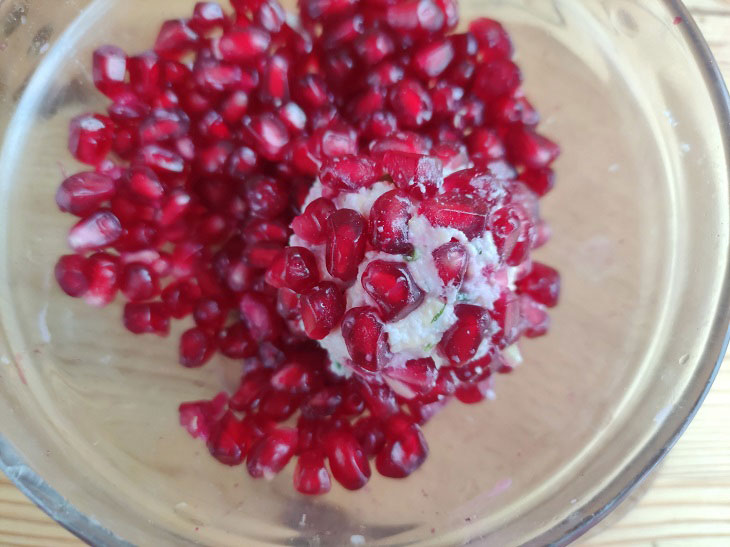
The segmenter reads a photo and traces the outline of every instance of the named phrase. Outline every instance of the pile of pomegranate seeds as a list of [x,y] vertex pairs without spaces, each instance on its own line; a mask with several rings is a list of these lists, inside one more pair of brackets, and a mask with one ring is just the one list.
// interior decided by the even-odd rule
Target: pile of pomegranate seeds
[[455,0],[301,0],[297,24],[275,0],[233,0],[233,16],[213,2],[199,2],[190,18],[164,22],[153,49],[130,57],[116,46],[102,46],[93,54],[93,77],[97,88],[111,100],[106,113],[86,113],[70,121],[69,150],[91,168],[62,182],[55,199],[60,209],[80,218],[67,237],[74,254],[60,257],[54,273],[62,290],[95,306],[106,306],[120,292],[125,301],[122,323],[133,333],[168,334],[171,319],[193,318],[179,342],[179,362],[186,367],[201,367],[217,352],[242,362],[242,380],[236,392],[180,405],[180,423],[224,465],[244,464],[252,477],[273,477],[295,457],[294,488],[305,494],[325,494],[335,480],[348,489],[361,489],[371,477],[371,460],[384,477],[404,478],[423,465],[429,451],[421,427],[452,398],[473,404],[490,395],[494,374],[507,372],[520,361],[517,339],[545,335],[550,321],[545,309],[557,305],[560,283],[557,271],[530,259],[530,252],[548,241],[551,232],[539,216],[538,199],[553,187],[558,146],[535,131],[540,117],[521,91],[521,70],[513,63],[511,39],[499,23],[483,18],[472,21],[467,32],[453,33],[459,18]]

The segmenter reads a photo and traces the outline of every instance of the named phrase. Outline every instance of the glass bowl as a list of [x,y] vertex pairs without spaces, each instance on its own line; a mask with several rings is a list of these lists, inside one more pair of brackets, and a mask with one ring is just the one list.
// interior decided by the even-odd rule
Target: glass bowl
[[423,468],[404,482],[375,477],[363,491],[352,493],[338,487],[325,497],[309,499],[292,491],[291,466],[271,482],[250,480],[243,469],[221,466],[176,423],[178,402],[207,397],[233,382],[231,363],[220,360],[196,372],[176,366],[176,329],[167,340],[131,336],[121,325],[119,303],[99,311],[64,296],[53,282],[53,263],[65,249],[65,233],[73,219],[58,212],[52,197],[63,174],[78,169],[65,150],[67,123],[72,116],[105,104],[90,82],[90,53],[97,44],[113,43],[136,52],[151,44],[161,20],[190,13],[194,1],[104,0],[9,0],[0,4],[0,121],[5,133],[0,164],[0,431],[0,465],[19,487],[60,523],[91,543],[108,545],[263,544],[316,545],[453,545],[472,541],[495,545],[567,543],[598,522],[650,471],[677,439],[709,388],[725,348],[729,316],[728,97],[710,53],[684,6],[674,0],[462,0],[463,21],[484,14],[504,21],[514,37],[528,92],[544,115],[543,130],[560,142],[565,152],[558,165],[558,187],[544,202],[544,214],[554,227],[554,239],[539,255],[562,270],[565,292],[548,337],[523,343],[525,364],[512,375],[498,378],[496,400],[469,407],[454,403],[425,427],[432,453]]

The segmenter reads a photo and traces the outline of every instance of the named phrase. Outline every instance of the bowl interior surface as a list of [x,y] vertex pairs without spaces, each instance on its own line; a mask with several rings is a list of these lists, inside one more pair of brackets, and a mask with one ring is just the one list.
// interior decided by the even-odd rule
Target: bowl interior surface
[[66,148],[68,119],[80,112],[105,109],[105,100],[94,90],[90,74],[91,51],[99,44],[114,43],[133,53],[151,45],[161,20],[189,14],[195,1],[30,1],[25,28],[11,32],[0,66],[2,121],[6,130],[0,163],[0,384],[0,429],[30,466],[77,509],[128,542],[165,545],[199,542],[212,545],[268,543],[345,545],[363,540],[381,545],[452,544],[482,536],[493,545],[559,540],[599,511],[661,453],[670,436],[681,426],[711,375],[728,322],[723,306],[728,248],[727,154],[717,120],[720,115],[687,30],[674,22],[670,2],[574,0],[462,0],[462,21],[486,15],[503,21],[513,35],[528,94],[543,115],[541,130],[562,144],[557,189],[544,200],[543,211],[555,234],[537,258],[561,270],[564,291],[548,337],[522,342],[525,363],[512,374],[496,379],[496,399],[472,406],[453,403],[424,428],[432,452],[423,468],[404,482],[375,476],[363,491],[352,493],[336,487],[325,497],[309,499],[291,489],[292,465],[272,481],[250,480],[244,469],[221,466],[177,424],[177,404],[235,388],[240,368],[232,361],[217,359],[199,371],[177,366],[177,335],[188,326],[178,321],[168,339],[132,335],[122,327],[120,302],[98,311],[63,295],[53,280],[53,264],[66,249],[65,235],[74,219],[57,211],[53,195],[64,175],[85,169],[71,159]]

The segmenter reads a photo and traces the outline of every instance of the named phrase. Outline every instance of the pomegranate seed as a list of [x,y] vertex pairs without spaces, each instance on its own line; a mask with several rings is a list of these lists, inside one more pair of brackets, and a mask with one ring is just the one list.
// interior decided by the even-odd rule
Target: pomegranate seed
[[291,320],[299,319],[301,315],[299,305],[300,295],[288,289],[279,289],[277,296],[277,311],[284,319]]
[[367,84],[373,87],[381,87],[385,88],[389,87],[403,79],[405,72],[401,66],[391,61],[384,61],[377,66],[367,75],[366,80]]
[[287,191],[284,185],[281,181],[267,177],[260,176],[249,178],[245,184],[245,195],[249,205],[250,212],[254,215],[263,218],[273,218],[279,215],[286,209],[288,202],[288,196]]
[[311,289],[319,282],[320,278],[316,257],[309,249],[302,247],[288,247],[278,257],[266,274],[266,281],[271,285],[277,288],[287,288],[302,293]]
[[247,459],[247,469],[250,475],[255,478],[265,477],[270,479],[283,469],[294,454],[298,438],[297,430],[290,428],[278,428],[271,431],[253,445],[250,450]]
[[385,356],[389,353],[387,333],[383,332],[385,327],[376,310],[369,307],[356,307],[347,311],[342,320],[342,335],[349,353],[355,364],[368,371],[377,371],[381,364],[385,360]]
[[490,104],[490,112],[495,123],[504,125],[521,123],[527,126],[535,126],[539,123],[540,119],[539,115],[532,105],[519,91],[510,96],[504,96],[496,100]]
[[327,386],[314,393],[302,410],[305,415],[309,417],[315,417],[320,418],[333,415],[338,409],[342,402],[342,394],[340,389],[335,386]]
[[389,419],[386,434],[385,444],[376,457],[376,468],[384,476],[394,478],[403,478],[411,474],[423,464],[428,454],[428,447],[420,427],[404,415],[397,415]]
[[338,158],[325,160],[320,173],[320,179],[322,183],[336,189],[348,191],[355,191],[361,188],[370,186],[378,180],[379,174],[375,162],[366,157],[360,156],[344,156]]
[[432,255],[440,278],[445,286],[452,286],[460,289],[467,269],[469,257],[466,249],[464,245],[456,240],[452,240],[433,251]]
[[99,210],[75,224],[71,229],[68,236],[68,243],[71,249],[77,252],[100,249],[108,246],[116,242],[122,234],[122,227],[118,219],[111,211],[104,209]]
[[245,427],[243,422],[236,418],[232,412],[227,411],[218,422],[214,423],[210,428],[209,438],[207,444],[209,450],[212,456],[225,465],[234,466],[242,463],[253,440],[250,436],[249,429]]
[[281,105],[289,100],[289,81],[288,77],[289,65],[288,59],[282,55],[277,55],[272,56],[266,60],[261,75],[261,80],[259,90],[259,96],[262,102],[277,105]]
[[479,128],[472,132],[467,139],[467,143],[470,155],[479,155],[490,160],[503,158],[505,154],[504,146],[496,131],[484,128]]
[[285,365],[271,377],[271,384],[274,389],[293,394],[310,392],[314,381],[312,373],[304,366],[295,362]]
[[318,198],[310,203],[302,214],[294,218],[292,222],[292,229],[296,235],[311,244],[320,244],[324,243],[326,238],[327,220],[331,214],[335,211],[335,206],[329,199],[323,198]]
[[231,397],[230,404],[231,409],[238,411],[243,411],[256,409],[260,403],[261,399],[270,389],[270,385],[269,381],[270,373],[265,370],[257,370],[245,374],[238,389],[235,394]]
[[420,397],[420,402],[428,405],[435,402],[442,402],[448,399],[455,391],[458,379],[455,375],[454,370],[449,367],[442,366],[439,370],[435,386],[430,392]]
[[192,402],[183,403],[179,405],[179,417],[180,425],[184,427],[193,438],[199,438],[205,441],[209,439],[211,430],[223,417],[226,412],[228,397],[223,391],[209,401],[205,400]]
[[184,53],[191,50],[197,44],[199,37],[195,31],[190,27],[187,20],[181,19],[167,20],[162,25],[155,43],[154,50],[160,57],[168,59],[177,59]]
[[519,179],[521,181],[538,195],[541,197],[548,193],[554,187],[555,181],[555,174],[553,170],[548,168],[543,168],[541,169],[528,169],[521,173]]
[[507,147],[510,159],[516,163],[530,169],[540,169],[548,167],[552,162],[556,160],[560,153],[559,146],[545,137],[526,127],[515,127],[507,133],[506,140]]
[[57,262],[54,269],[55,278],[62,290],[71,297],[81,297],[87,292],[90,282],[86,269],[86,259],[79,255],[63,255]]
[[209,31],[215,28],[221,28],[225,26],[226,20],[226,16],[221,6],[215,2],[199,2],[195,5],[192,17],[189,23],[190,27],[199,33]]
[[263,397],[260,404],[260,413],[268,418],[277,422],[285,421],[289,418],[299,409],[301,402],[301,397],[292,395],[286,392],[273,390],[266,393]]
[[168,149],[152,144],[143,147],[139,149],[135,163],[139,163],[149,167],[162,176],[179,175],[183,173],[186,167],[184,159],[178,154]]
[[496,210],[492,213],[489,220],[490,224],[490,230],[497,249],[503,261],[507,262],[512,257],[520,237],[522,224],[519,213],[514,206],[509,205]]
[[63,181],[56,194],[56,202],[60,210],[79,216],[85,216],[96,210],[105,202],[113,197],[116,191],[116,186],[114,180],[107,176],[96,172],[83,172],[71,176]]
[[398,187],[407,191],[416,197],[422,198],[434,195],[442,185],[443,179],[443,168],[442,163],[438,158],[398,151],[387,151],[382,155],[381,162],[383,169],[393,180]]
[[387,321],[397,321],[408,315],[422,303],[425,295],[423,290],[416,285],[405,263],[399,262],[390,262],[382,260],[375,260],[368,265],[362,276],[361,282],[364,289],[374,300],[378,306],[382,317]]
[[507,59],[496,59],[479,66],[475,74],[474,91],[478,96],[486,100],[491,100],[497,97],[507,95],[513,92],[518,88],[522,81],[522,76],[519,67],[511,61]]
[[125,82],[127,67],[127,57],[123,50],[115,46],[107,45],[96,49],[93,54],[92,71],[92,75],[94,83],[97,89],[104,94],[113,99],[126,91],[127,86]]
[[272,34],[276,34],[280,32],[285,24],[286,19],[284,10],[277,0],[272,0],[261,2],[256,10],[254,18],[255,23]]
[[326,449],[332,475],[344,487],[349,490],[356,490],[361,488],[368,482],[371,473],[369,463],[362,448],[353,434],[345,431],[331,433],[326,444]]
[[201,295],[201,291],[197,284],[190,280],[186,279],[173,282],[162,291],[161,296],[162,300],[170,311],[171,316],[179,319],[192,313],[195,303]]
[[257,341],[272,341],[277,339],[281,334],[281,320],[275,310],[274,306],[262,295],[250,292],[244,293],[239,302],[239,306],[243,322],[246,324],[253,338]]
[[491,386],[490,380],[488,379],[477,383],[460,385],[456,389],[455,394],[457,399],[464,404],[475,404],[481,402],[486,398]]
[[269,47],[271,40],[270,34],[263,29],[250,25],[245,27],[236,27],[225,32],[214,44],[214,48],[222,60],[235,63],[248,63],[262,57]]
[[252,268],[263,269],[269,269],[283,251],[284,247],[281,243],[273,242],[258,242],[248,246],[245,251],[243,257],[247,265]]
[[413,205],[408,196],[402,190],[392,190],[381,195],[374,203],[370,212],[369,223],[371,242],[374,247],[386,253],[393,254],[410,254],[413,250],[413,245],[408,242],[409,231],[408,226]]
[[163,303],[159,302],[137,303],[130,302],[126,304],[124,308],[123,321],[126,328],[135,334],[152,333],[162,336],[166,336],[169,332],[169,311]]
[[433,105],[430,97],[425,89],[417,81],[406,79],[399,82],[392,87],[389,94],[389,98],[390,104],[398,120],[404,127],[417,128],[430,121],[433,115]]
[[471,87],[476,69],[476,64],[475,60],[467,58],[452,62],[451,66],[447,70],[444,76],[450,83],[465,88]]
[[287,130],[283,123],[273,114],[269,113],[265,113],[252,118],[247,123],[245,119],[243,123],[245,132],[250,145],[254,148],[257,153],[271,161],[277,161],[282,159],[284,149],[289,141],[289,135]]
[[357,134],[351,127],[338,124],[330,124],[327,128],[317,133],[320,139],[320,149],[323,156],[331,158],[348,155],[354,155],[357,151]]
[[429,358],[417,359],[407,361],[404,365],[389,365],[382,371],[389,385],[400,395],[407,398],[411,398],[431,392],[435,387],[438,373],[433,359]]
[[113,123],[110,118],[99,114],[83,114],[72,119],[70,123],[68,144],[69,150],[74,157],[81,162],[96,166],[103,161],[111,149],[114,136],[113,131]]
[[339,323],[345,311],[346,302],[342,292],[333,282],[322,282],[307,293],[303,294],[300,300],[299,307],[305,332],[311,339],[320,340],[329,334]]
[[371,457],[375,456],[382,448],[385,442],[385,436],[382,424],[378,419],[372,416],[368,416],[360,419],[354,424],[353,433],[360,444],[366,456]]
[[419,134],[403,131],[399,131],[384,138],[373,140],[369,146],[370,151],[373,156],[380,156],[388,151],[393,151],[410,153],[415,154],[427,154],[431,146],[430,141],[425,137]]
[[300,106],[292,102],[288,102],[277,109],[277,115],[292,135],[300,134],[305,130],[307,121],[306,113],[302,110]]
[[415,69],[426,79],[432,78],[436,78],[446,70],[454,57],[454,49],[452,43],[446,39],[428,44],[420,48],[414,55],[413,61]]
[[550,325],[550,318],[544,305],[534,301],[528,296],[524,295],[520,297],[520,313],[522,318],[524,333],[526,337],[531,338],[539,337],[546,334]]
[[442,195],[438,195],[423,202],[421,206],[421,212],[428,220],[432,226],[440,226],[454,228],[463,232],[470,240],[482,235],[486,227],[486,203],[466,194],[448,193]]
[[355,48],[357,53],[363,63],[368,66],[375,65],[391,55],[395,50],[395,45],[392,38],[385,31],[374,31],[356,41]]
[[224,303],[215,298],[201,298],[195,304],[193,310],[193,317],[197,325],[204,328],[217,329],[221,327],[227,316],[228,311]]
[[486,18],[478,18],[469,23],[469,30],[476,38],[479,44],[479,48],[485,59],[506,59],[512,57],[513,45],[507,32],[499,22]]
[[348,209],[339,209],[331,214],[327,220],[326,257],[326,266],[329,273],[334,277],[346,282],[352,280],[356,277],[359,265],[363,258],[365,250],[366,234],[366,226],[364,218],[354,210]]
[[511,290],[503,289],[497,299],[494,303],[490,315],[494,322],[499,326],[499,330],[493,334],[492,339],[493,343],[498,347],[503,348],[512,344],[519,338],[520,316],[520,307],[518,297]]
[[445,332],[438,346],[440,351],[452,364],[457,366],[465,364],[475,356],[489,328],[489,316],[486,310],[478,306],[466,304],[458,304],[454,310],[458,319],[452,327]]
[[533,262],[532,270],[528,275],[515,284],[519,293],[527,295],[535,301],[548,307],[553,307],[557,305],[560,291],[560,277],[558,272],[554,269],[546,265],[539,262]]
[[[203,95],[198,98],[199,104],[190,106],[194,111],[201,112],[211,107],[205,96],[214,96],[241,88],[258,86],[258,73],[254,72],[255,77],[247,73],[239,66],[219,62],[214,59],[203,59],[196,62],[193,68],[193,77],[198,88]],[[245,86],[247,77],[255,79],[255,85]],[[191,93],[189,100],[193,99],[195,95]]]
[[143,264],[139,263],[132,263],[124,266],[119,283],[122,292],[128,300],[134,302],[146,300],[150,299],[159,293],[159,288],[157,276],[150,268]]
[[300,3],[302,14],[310,19],[327,19],[333,16],[347,13],[356,5],[356,0],[304,0]]
[[409,0],[388,7],[385,14],[385,20],[390,27],[400,32],[429,33],[434,33],[442,30],[445,25],[445,17],[443,12],[435,3],[430,0]]
[[210,335],[202,329],[196,327],[187,330],[181,335],[179,347],[179,361],[182,366],[189,368],[194,368],[199,367],[206,363],[214,353],[214,341]]
[[243,323],[239,322],[228,327],[220,333],[219,340],[219,345],[221,353],[226,356],[235,359],[241,359],[254,356],[257,350],[256,344],[251,338],[247,328]]
[[331,488],[331,481],[329,473],[325,467],[323,455],[317,451],[309,451],[301,453],[298,459],[293,478],[295,489],[303,494],[312,495],[320,495],[329,492]]

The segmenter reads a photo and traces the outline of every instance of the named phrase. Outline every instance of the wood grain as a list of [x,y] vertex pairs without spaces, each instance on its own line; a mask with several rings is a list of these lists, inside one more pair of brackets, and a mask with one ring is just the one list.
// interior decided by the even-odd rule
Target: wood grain
[[[730,428],[726,427],[730,419],[730,364],[727,359],[706,401],[688,430],[669,455],[655,476],[604,523],[580,542],[584,546],[649,546],[656,547],[730,545]],[[17,490],[4,476],[0,475],[0,546],[59,546],[83,545],[80,541],[54,522]],[[730,0],[686,0],[707,39],[726,78],[730,81]]]

